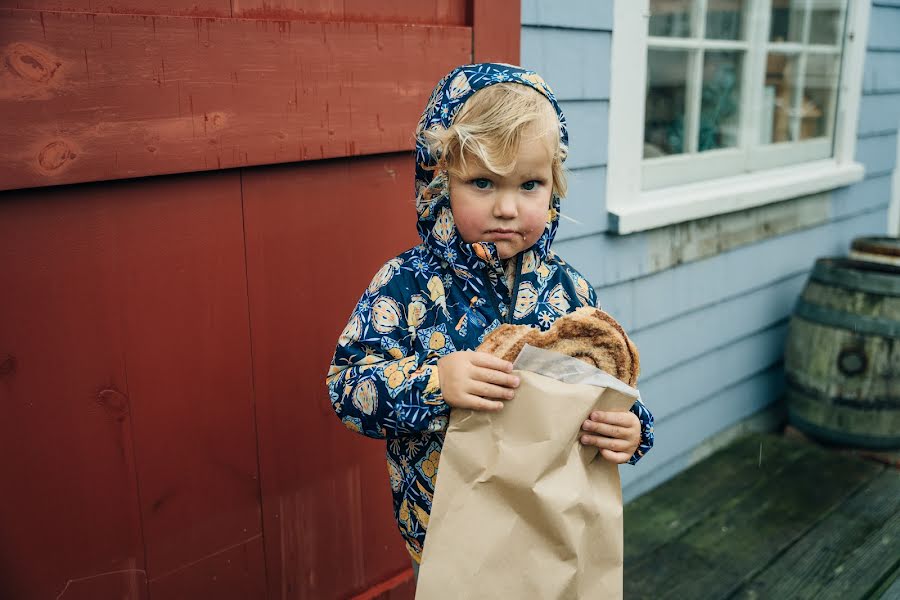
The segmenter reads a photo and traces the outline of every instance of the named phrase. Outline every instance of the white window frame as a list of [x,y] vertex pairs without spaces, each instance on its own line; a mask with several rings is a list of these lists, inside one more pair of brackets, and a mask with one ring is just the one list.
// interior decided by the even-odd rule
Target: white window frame
[[[753,161],[754,172],[723,176],[687,184],[667,184],[665,172],[657,168],[648,171],[643,160],[649,0],[615,0],[615,14],[613,30],[606,201],[611,232],[625,234],[735,211],[840,187],[861,180],[864,175],[864,167],[854,159],[871,0],[849,0],[834,134],[834,152],[829,158],[822,158],[821,146],[831,142],[816,139],[764,148]],[[670,161],[673,169],[707,167],[715,175],[716,163],[724,163],[739,150],[725,149],[689,155],[689,162],[680,156]],[[796,152],[810,148],[807,161],[784,166],[773,166],[778,160],[770,162],[764,159],[792,149]],[[745,98],[750,83],[744,83],[742,94]]]

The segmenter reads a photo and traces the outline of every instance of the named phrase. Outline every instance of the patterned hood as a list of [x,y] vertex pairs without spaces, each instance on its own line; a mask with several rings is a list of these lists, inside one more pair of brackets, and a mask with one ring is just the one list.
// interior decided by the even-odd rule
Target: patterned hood
[[[441,80],[434,89],[416,130],[416,205],[418,216],[417,228],[423,242],[429,249],[459,272],[475,273],[487,266],[499,271],[501,265],[495,244],[491,242],[466,243],[458,234],[450,208],[449,177],[446,170],[437,168],[437,158],[431,154],[422,131],[449,127],[462,106],[476,91],[497,83],[512,82],[528,86],[546,96],[558,116],[564,161],[568,140],[565,118],[550,88],[538,74],[520,67],[496,63],[482,63],[457,67]],[[544,233],[531,249],[541,261],[546,259],[558,227],[560,198],[553,194]]]

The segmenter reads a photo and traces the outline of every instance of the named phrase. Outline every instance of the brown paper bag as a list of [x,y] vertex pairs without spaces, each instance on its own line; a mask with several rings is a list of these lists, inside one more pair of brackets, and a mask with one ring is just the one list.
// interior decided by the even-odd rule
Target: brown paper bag
[[603,372],[573,358],[527,346],[514,364],[521,381],[515,397],[498,413],[463,410],[452,411],[439,466],[435,494],[417,587],[416,600],[471,599],[621,599],[622,595],[623,535],[621,486],[617,466],[603,459],[596,448],[582,446],[579,441],[583,421],[595,410],[628,410],[638,396],[637,390]]

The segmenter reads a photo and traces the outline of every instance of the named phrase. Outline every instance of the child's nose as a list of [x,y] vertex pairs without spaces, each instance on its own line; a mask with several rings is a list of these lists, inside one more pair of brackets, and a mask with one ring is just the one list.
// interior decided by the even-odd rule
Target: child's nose
[[496,218],[515,218],[517,214],[517,207],[514,195],[510,193],[499,193],[496,198],[494,205],[493,213]]

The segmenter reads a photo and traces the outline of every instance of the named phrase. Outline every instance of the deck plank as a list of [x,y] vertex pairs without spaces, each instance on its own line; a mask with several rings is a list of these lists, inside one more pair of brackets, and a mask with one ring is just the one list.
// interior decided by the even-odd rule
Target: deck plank
[[879,588],[869,597],[873,600],[896,600],[900,599],[900,566],[893,573],[889,575]]
[[[866,597],[877,588],[879,583],[886,578],[886,574],[900,566],[900,513],[895,511],[894,515],[875,531],[857,548],[853,552],[847,561],[841,565],[844,576],[836,580],[828,587],[827,591],[819,596],[822,600],[842,600],[857,597],[861,598]],[[864,590],[866,594],[852,595]]]
[[[783,555],[747,583],[735,597],[739,599],[776,598],[816,599],[825,598],[861,598],[891,571],[900,553],[897,546],[900,541],[900,525],[897,521],[900,510],[900,471],[885,470],[809,532]],[[881,555],[870,556],[864,549],[873,544],[875,548],[882,547]],[[861,554],[868,557],[865,562],[860,562]]]
[[[643,556],[676,538],[708,517],[723,502],[759,487],[764,486],[790,464],[804,458],[810,451],[808,446],[787,442],[781,439],[758,436],[747,436],[690,468],[657,488],[652,493],[646,494],[629,503],[625,508],[624,517],[625,541],[624,555],[627,568],[630,560]],[[761,464],[771,468],[759,469]]]
[[[767,435],[750,437],[723,450],[717,460],[731,459],[746,467],[748,450],[761,443],[770,450],[769,469],[747,469],[745,475],[752,483],[731,497],[716,489],[717,472],[705,470],[704,465],[714,464],[713,457],[699,464],[699,472],[706,472],[707,481],[698,480],[693,488],[683,492],[696,498],[689,502],[679,502],[680,498],[669,494],[662,488],[651,493],[643,508],[647,515],[651,515],[667,506],[706,503],[702,517],[689,527],[669,536],[667,542],[637,557],[625,560],[625,597],[630,598],[726,598],[788,549],[818,523],[881,472],[882,467],[851,458],[833,454],[816,447]],[[629,530],[626,521],[626,546],[636,533]],[[777,456],[771,454],[772,448],[780,451]]]

